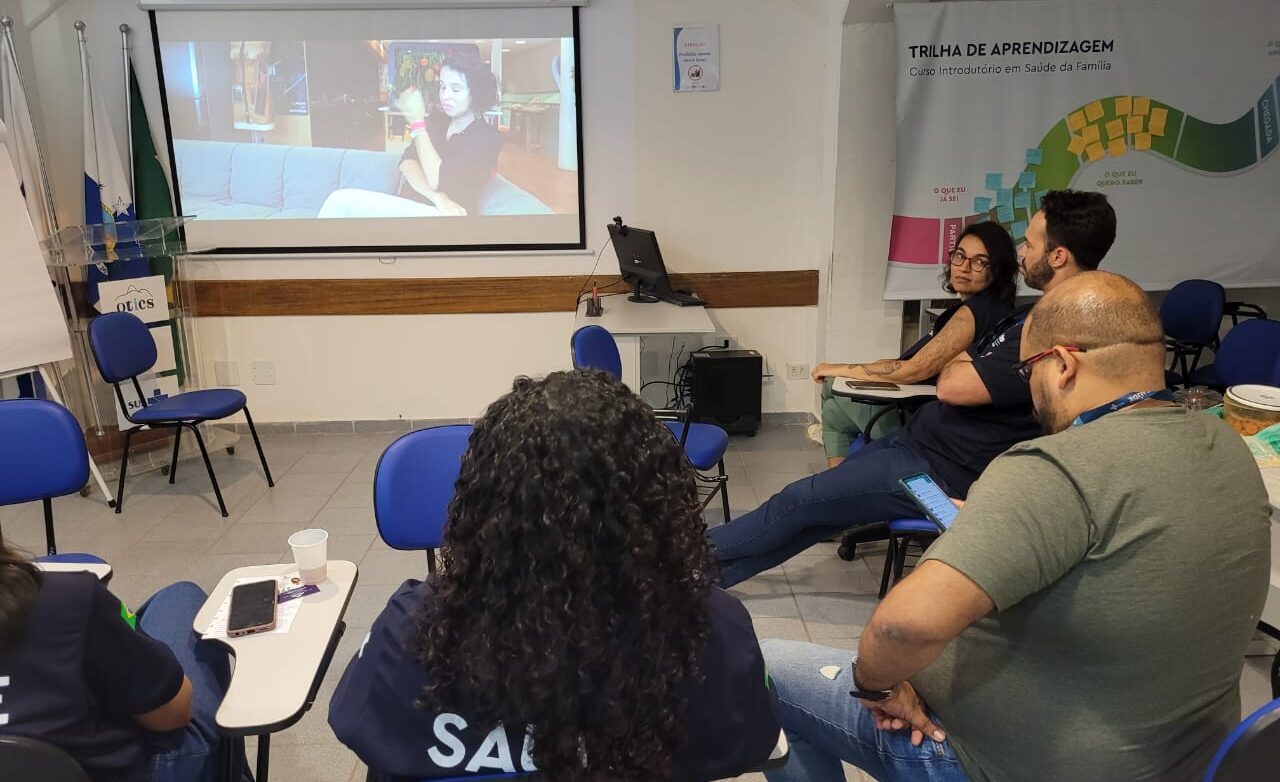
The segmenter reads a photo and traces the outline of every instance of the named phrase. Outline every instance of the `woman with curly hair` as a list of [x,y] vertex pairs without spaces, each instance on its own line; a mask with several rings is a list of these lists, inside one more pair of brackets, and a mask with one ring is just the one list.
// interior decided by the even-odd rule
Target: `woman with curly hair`
[[549,780],[709,780],[732,776],[762,765],[778,740],[778,703],[765,671],[749,616],[739,601],[713,586],[716,569],[699,514],[694,478],[675,439],[638,397],[603,371],[556,372],[542,380],[517,378],[512,392],[492,404],[471,435],[445,526],[442,570],[425,582],[407,580],[393,596],[332,696],[329,721],[336,735],[386,781],[532,771]]

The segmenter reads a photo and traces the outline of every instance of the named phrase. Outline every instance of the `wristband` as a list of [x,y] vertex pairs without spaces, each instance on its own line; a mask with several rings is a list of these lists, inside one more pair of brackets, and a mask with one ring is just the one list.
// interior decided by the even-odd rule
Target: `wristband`
[[895,690],[892,688],[885,690],[865,690],[858,683],[856,677],[856,658],[851,664],[851,679],[853,686],[850,695],[855,698],[866,701],[875,702],[881,701],[890,697]]
[[426,123],[425,119],[420,120],[409,123],[409,128],[410,132],[418,132],[426,130]]

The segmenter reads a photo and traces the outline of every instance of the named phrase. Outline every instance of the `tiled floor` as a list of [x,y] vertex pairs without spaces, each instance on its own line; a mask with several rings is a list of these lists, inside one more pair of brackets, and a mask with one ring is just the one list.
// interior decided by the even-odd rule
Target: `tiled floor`
[[[200,461],[182,461],[175,486],[155,472],[133,477],[127,487],[123,514],[112,514],[99,494],[55,500],[55,514],[60,551],[93,551],[113,563],[112,591],[134,607],[163,585],[186,578],[210,590],[227,570],[240,566],[290,560],[287,536],[306,525],[330,531],[330,558],[355,560],[360,566],[359,583],[345,618],[349,627],[314,708],[300,723],[272,738],[272,779],[281,782],[357,782],[364,779],[364,767],[330,733],[325,718],[332,688],[396,584],[425,573],[425,555],[391,550],[377,538],[371,507],[373,472],[381,452],[397,434],[308,435],[267,434],[263,442],[278,485],[268,491],[250,442],[244,441],[233,456],[220,451],[212,456],[231,517],[220,518]],[[883,553],[872,548],[850,564],[835,557],[835,544],[822,544],[734,590],[751,612],[759,637],[809,640],[852,650],[875,606]],[[726,459],[733,513],[748,510],[792,480],[824,467],[822,450],[805,439],[803,425],[768,425],[755,438],[734,437]],[[44,547],[39,503],[0,509],[0,522],[7,540],[35,553]],[[1245,713],[1268,700],[1267,657],[1248,658],[1241,682]],[[707,513],[710,524],[721,523],[718,500]],[[850,770],[849,779],[870,779]]]

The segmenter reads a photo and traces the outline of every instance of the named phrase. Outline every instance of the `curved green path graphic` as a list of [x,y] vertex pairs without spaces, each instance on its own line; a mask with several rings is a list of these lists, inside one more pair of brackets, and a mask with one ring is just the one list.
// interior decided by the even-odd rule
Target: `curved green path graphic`
[[1115,159],[1139,152],[1163,156],[1192,170],[1213,174],[1239,173],[1254,166],[1280,148],[1280,118],[1277,114],[1277,97],[1280,93],[1280,79],[1274,84],[1268,84],[1259,100],[1236,120],[1221,124],[1206,122],[1147,96],[1112,96],[1099,99],[1071,111],[1050,129],[1038,146],[1027,150],[1027,166],[1008,188],[987,188],[989,195],[975,197],[974,212],[964,222],[987,220],[999,222],[1019,239],[1044,192],[1068,187],[1081,167],[1108,157]]

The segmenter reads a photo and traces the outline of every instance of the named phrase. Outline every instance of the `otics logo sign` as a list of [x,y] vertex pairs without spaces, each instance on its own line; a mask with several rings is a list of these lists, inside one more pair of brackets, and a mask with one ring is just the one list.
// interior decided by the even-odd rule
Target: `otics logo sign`
[[151,276],[101,282],[98,287],[99,299],[96,305],[101,313],[117,312],[125,312],[136,316],[146,323],[153,324],[169,320],[170,316],[165,280],[160,274]]
[[149,288],[130,285],[126,291],[115,298],[115,311],[128,312],[143,317],[150,314],[157,306],[156,298]]

